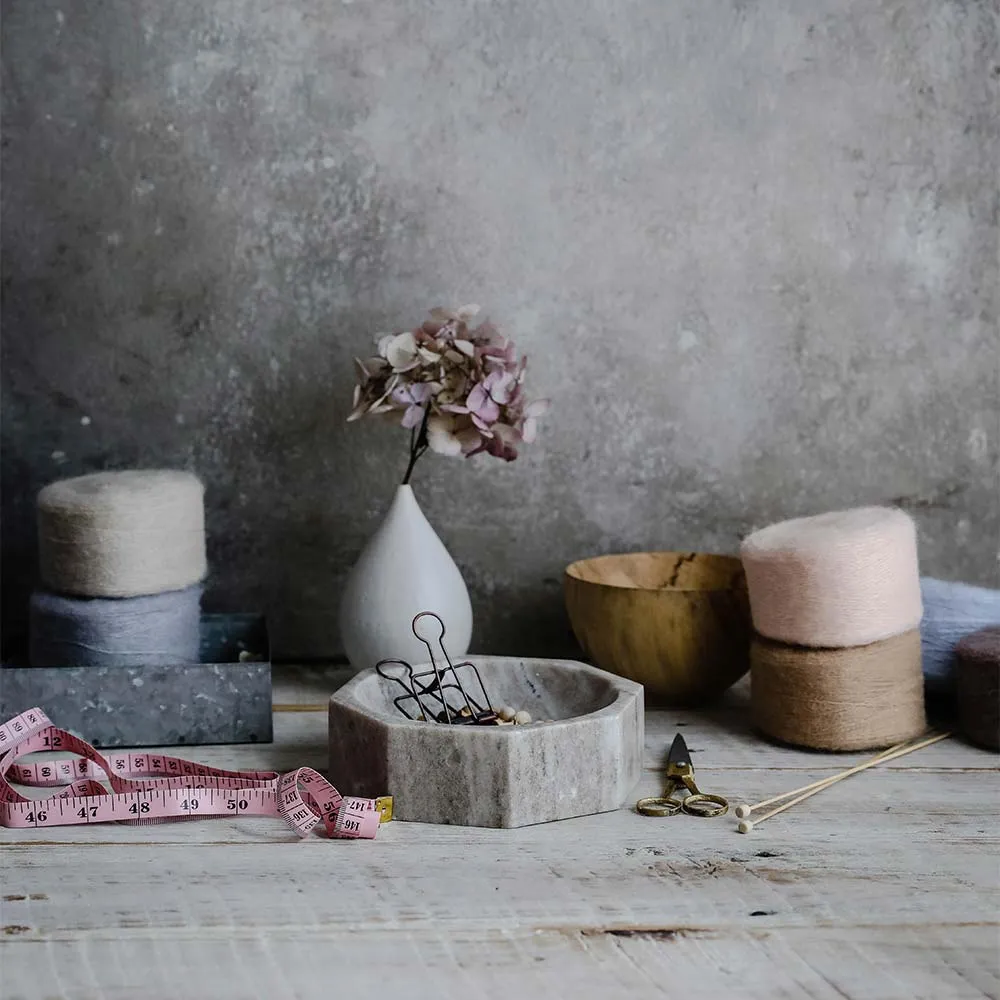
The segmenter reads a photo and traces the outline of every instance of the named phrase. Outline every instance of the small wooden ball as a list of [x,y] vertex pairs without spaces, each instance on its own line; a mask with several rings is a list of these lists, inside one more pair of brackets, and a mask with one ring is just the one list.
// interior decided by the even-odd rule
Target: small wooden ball
[[742,834],[747,834],[753,829],[754,825],[753,821],[744,819],[738,825],[738,832]]

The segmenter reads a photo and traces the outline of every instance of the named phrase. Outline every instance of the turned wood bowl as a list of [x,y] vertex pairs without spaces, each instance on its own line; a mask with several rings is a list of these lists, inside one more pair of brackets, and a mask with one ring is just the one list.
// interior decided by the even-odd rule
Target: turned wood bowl
[[565,572],[565,599],[574,634],[590,659],[602,668],[643,684],[650,699],[676,705],[700,704],[718,697],[748,671],[751,628],[745,577],[740,559],[732,556],[687,552],[651,552],[600,556],[574,562]]

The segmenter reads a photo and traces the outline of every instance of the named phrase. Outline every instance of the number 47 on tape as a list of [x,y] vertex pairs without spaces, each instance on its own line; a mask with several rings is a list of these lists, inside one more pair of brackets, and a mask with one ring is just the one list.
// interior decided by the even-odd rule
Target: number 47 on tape
[[[42,710],[34,708],[0,725],[0,826],[28,828],[108,822],[138,822],[196,816],[256,815],[282,817],[301,836],[306,836],[321,822],[330,838],[373,839],[381,823],[392,819],[392,799],[388,796],[375,799],[341,796],[336,788],[311,767],[287,773],[223,770],[157,754],[117,754],[106,758],[87,742],[54,726]],[[18,759],[35,751],[62,750],[77,756],[40,763],[18,763]],[[11,782],[26,786],[63,788],[62,792],[47,799],[29,799],[17,791]],[[93,778],[95,766],[103,772],[112,791]]]

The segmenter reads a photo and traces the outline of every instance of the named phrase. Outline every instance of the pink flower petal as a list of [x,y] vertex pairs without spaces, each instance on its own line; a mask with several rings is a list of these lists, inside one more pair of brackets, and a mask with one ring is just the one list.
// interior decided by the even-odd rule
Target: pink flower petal
[[497,371],[488,376],[486,380],[491,398],[500,405],[505,405],[510,402],[516,385],[516,378],[508,372]]
[[476,428],[470,427],[459,432],[457,436],[462,448],[462,454],[468,457],[485,448],[485,442],[482,436]]
[[425,411],[423,406],[413,405],[407,408],[404,413],[401,422],[401,426],[408,429],[419,426],[423,419]]
[[484,383],[478,383],[469,393],[466,404],[470,412],[476,414],[487,424],[491,424],[499,418],[500,412],[499,406],[491,399]]
[[500,416],[500,406],[490,398],[477,409],[474,414],[487,424],[490,425],[498,420]]
[[473,423],[483,436],[487,437],[491,437],[493,436],[490,424],[481,419],[476,413],[472,413],[471,418]]
[[506,445],[498,438],[495,437],[487,443],[487,451],[492,455],[509,462],[517,459],[517,450],[511,445]]
[[495,436],[504,444],[512,447],[519,443],[522,439],[521,433],[515,428],[507,424],[498,422],[493,425],[492,430]]
[[488,391],[483,383],[477,383],[470,392],[467,399],[466,404],[470,411],[478,411],[489,399]]

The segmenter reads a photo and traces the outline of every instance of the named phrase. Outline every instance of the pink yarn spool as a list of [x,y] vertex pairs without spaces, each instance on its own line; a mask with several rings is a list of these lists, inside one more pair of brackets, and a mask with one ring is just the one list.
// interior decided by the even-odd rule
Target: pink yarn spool
[[742,542],[741,555],[745,568],[754,627],[761,636],[800,646],[838,648],[866,645],[918,627],[922,614],[915,524],[909,516],[897,509],[867,507],[784,521],[753,533]]

